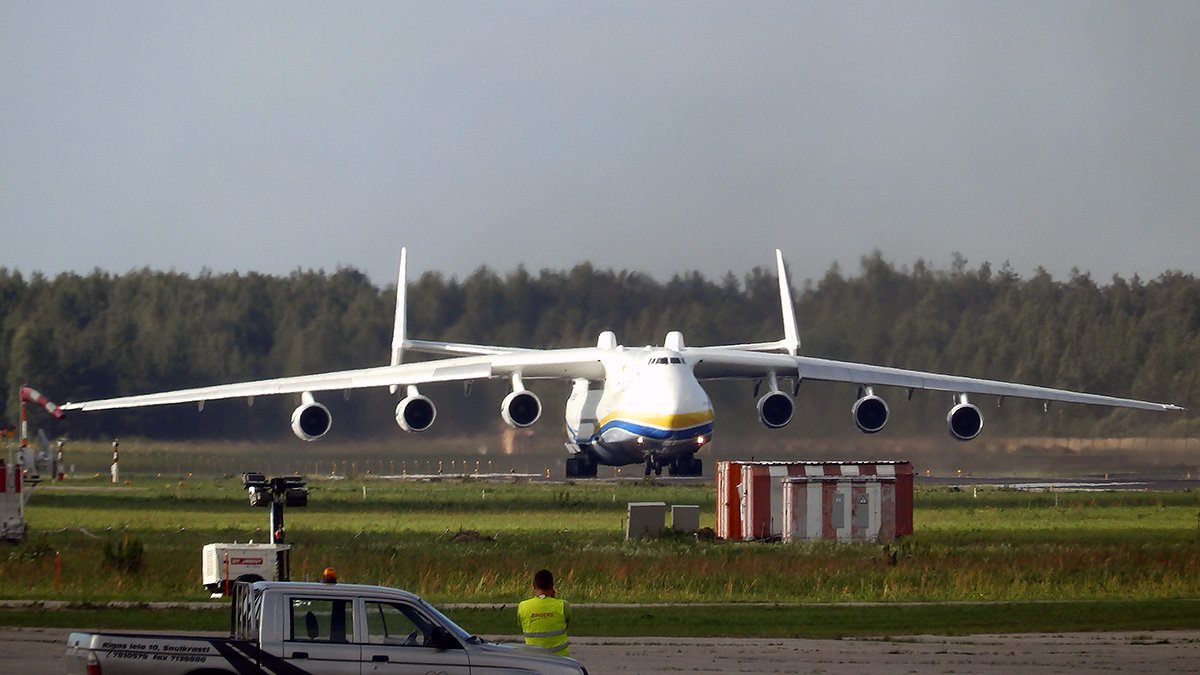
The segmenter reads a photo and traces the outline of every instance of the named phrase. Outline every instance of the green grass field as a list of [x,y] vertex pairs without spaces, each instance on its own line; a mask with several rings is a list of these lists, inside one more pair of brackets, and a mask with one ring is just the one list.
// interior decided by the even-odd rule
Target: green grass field
[[[1059,493],[917,490],[914,535],[894,544],[803,544],[706,542],[683,536],[628,542],[622,536],[627,501],[701,505],[703,527],[714,524],[713,486],[658,485],[640,482],[559,484],[462,481],[406,482],[370,480],[312,480],[309,507],[287,511],[288,541],[294,545],[293,579],[314,578],[325,565],[336,565],[343,580],[408,588],[436,603],[493,603],[510,609],[452,611],[468,629],[484,634],[511,633],[511,605],[525,596],[532,572],[544,566],[556,571],[562,595],[577,603],[779,603],[781,607],[580,608],[580,623],[597,635],[834,635],[1026,630],[1200,628],[1200,527],[1200,495],[1191,492]],[[0,563],[4,598],[85,602],[207,599],[200,585],[200,549],[206,542],[267,540],[268,510],[250,508],[239,478],[180,480],[133,476],[130,485],[115,487],[98,479],[40,487],[28,506],[29,542],[8,546]],[[128,571],[111,552],[127,541],[144,547],[140,569]],[[0,624],[21,625],[38,620],[38,612],[0,610]],[[111,620],[93,611],[71,625],[106,625]],[[224,613],[213,610],[214,630],[224,627]],[[154,626],[170,622],[170,613],[155,612]],[[886,603],[882,606],[850,607],[830,603]]]
[[[1080,601],[1021,603],[905,604],[854,606],[835,604],[792,605],[654,606],[636,608],[583,606],[573,609],[572,634],[605,637],[657,636],[668,637],[789,637],[834,638],[858,636],[892,636],[925,634],[960,635],[981,633],[1089,631],[1107,630],[1138,631],[1200,628],[1200,601],[1163,600],[1159,601]],[[0,610],[0,626],[58,627],[66,629],[228,631],[230,615],[224,606],[202,611],[92,608],[45,611],[34,609]],[[514,605],[477,609],[450,609],[446,613],[471,632],[487,637],[513,636],[518,633]]]

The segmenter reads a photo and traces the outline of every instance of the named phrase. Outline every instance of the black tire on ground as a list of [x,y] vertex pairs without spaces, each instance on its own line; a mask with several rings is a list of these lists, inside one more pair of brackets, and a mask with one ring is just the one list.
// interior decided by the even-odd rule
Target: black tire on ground
[[572,457],[567,459],[565,469],[566,478],[593,478],[597,476],[597,464],[592,457],[582,456]]
[[669,470],[670,475],[684,477],[693,477],[702,475],[703,465],[702,460],[693,457],[680,457],[670,463]]

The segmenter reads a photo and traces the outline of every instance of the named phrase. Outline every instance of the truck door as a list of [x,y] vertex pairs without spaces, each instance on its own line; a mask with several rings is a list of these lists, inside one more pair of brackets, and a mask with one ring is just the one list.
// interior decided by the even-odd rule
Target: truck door
[[301,596],[289,598],[289,625],[285,629],[282,657],[286,662],[304,672],[334,675],[361,675],[361,646],[354,640],[354,597],[336,598],[305,598]]
[[386,675],[425,675],[432,672],[442,675],[468,675],[470,671],[468,657],[461,644],[454,647],[440,649],[434,646],[433,629],[437,624],[415,606],[399,601],[386,601],[366,600],[364,604],[366,625],[366,642],[362,646],[362,673]]

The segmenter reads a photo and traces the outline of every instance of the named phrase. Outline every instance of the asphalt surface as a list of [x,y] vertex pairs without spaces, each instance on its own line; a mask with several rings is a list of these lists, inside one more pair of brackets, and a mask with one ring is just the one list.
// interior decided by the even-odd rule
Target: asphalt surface
[[[994,674],[1019,672],[1034,675],[1054,673],[1196,673],[1200,662],[1200,631],[1151,631],[1131,633],[1089,633],[982,635],[955,637],[919,636],[908,638],[823,640],[797,639],[665,638],[572,638],[572,655],[585,664],[591,674],[636,673],[643,675],[676,675],[680,673],[732,673],[755,674],[796,673],[849,674],[883,673],[960,674],[965,673]],[[65,672],[65,643],[69,630],[61,629],[0,629],[0,672],[27,675],[60,675]]]

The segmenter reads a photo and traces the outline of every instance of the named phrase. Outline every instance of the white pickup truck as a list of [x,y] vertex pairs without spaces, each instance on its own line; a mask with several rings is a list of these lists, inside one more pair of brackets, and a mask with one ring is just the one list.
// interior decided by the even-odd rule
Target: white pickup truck
[[490,643],[468,633],[419,597],[404,591],[377,586],[266,581],[237,584],[233,592],[230,637],[202,637],[147,634],[71,633],[67,643],[68,675],[201,675],[271,673],[278,675],[407,674],[465,675],[530,673],[587,675],[582,664],[537,647]]

